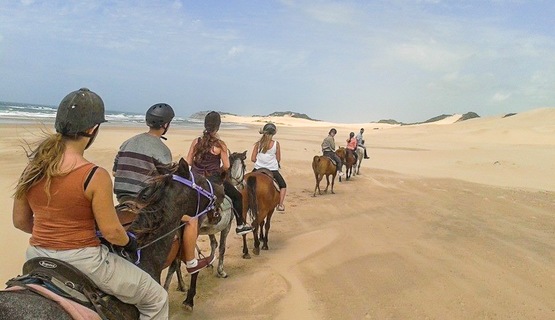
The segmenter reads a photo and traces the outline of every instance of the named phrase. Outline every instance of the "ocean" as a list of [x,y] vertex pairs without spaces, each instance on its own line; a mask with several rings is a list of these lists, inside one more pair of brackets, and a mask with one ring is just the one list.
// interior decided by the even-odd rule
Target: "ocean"
[[[23,103],[5,102],[0,101],[0,123],[30,123],[34,124],[39,123],[53,123],[56,116],[57,107],[45,105]],[[145,125],[145,113],[137,113],[106,110],[105,115],[108,124],[137,126],[138,125]],[[170,125],[188,128],[203,128],[203,120],[176,116]],[[236,129],[245,128],[244,126],[227,123],[222,123],[221,128]]]

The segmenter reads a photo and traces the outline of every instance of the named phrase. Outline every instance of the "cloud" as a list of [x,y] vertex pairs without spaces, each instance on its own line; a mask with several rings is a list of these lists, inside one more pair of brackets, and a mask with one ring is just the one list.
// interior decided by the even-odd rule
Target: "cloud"
[[240,46],[234,46],[228,51],[228,55],[232,57],[239,55],[245,51],[245,48],[246,47],[238,45]]
[[493,95],[492,100],[495,102],[502,102],[510,98],[511,96],[511,94],[509,93],[501,92],[497,92]]

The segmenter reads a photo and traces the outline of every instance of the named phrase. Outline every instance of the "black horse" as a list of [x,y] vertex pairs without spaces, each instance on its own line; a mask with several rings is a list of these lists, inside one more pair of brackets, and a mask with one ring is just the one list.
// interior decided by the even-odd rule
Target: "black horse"
[[[142,249],[140,263],[137,265],[160,283],[161,272],[167,265],[167,260],[174,237],[182,225],[181,218],[184,214],[192,216],[199,214],[199,226],[205,218],[216,219],[213,210],[208,210],[207,214],[203,214],[205,208],[214,206],[218,209],[223,199],[223,188],[216,186],[212,187],[203,177],[191,176],[187,162],[181,158],[178,164],[158,168],[160,175],[151,182],[141,193],[137,199],[141,199],[140,210],[137,218],[128,229],[136,234],[139,245]],[[57,303],[28,290],[14,291],[0,291],[0,319],[72,319]],[[206,191],[213,189],[213,194]],[[191,179],[196,180],[191,184]]]

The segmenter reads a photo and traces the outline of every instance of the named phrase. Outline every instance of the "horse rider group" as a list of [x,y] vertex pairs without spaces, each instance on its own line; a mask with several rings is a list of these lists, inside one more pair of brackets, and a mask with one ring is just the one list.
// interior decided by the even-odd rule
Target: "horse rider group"
[[[26,260],[36,257],[48,257],[62,260],[72,265],[91,278],[101,290],[137,307],[141,319],[169,319],[168,295],[164,288],[148,274],[129,261],[111,252],[102,244],[97,236],[97,227],[106,241],[134,254],[138,246],[135,236],[125,230],[118,219],[113,200],[113,190],[119,203],[135,199],[151,178],[157,166],[172,164],[172,153],[163,141],[175,114],[172,107],[165,103],[157,103],[146,111],[145,121],[149,129],[123,142],[115,157],[112,172],[115,178],[113,185],[109,172],[85,158],[84,153],[93,143],[99,131],[100,124],[106,122],[104,104],[100,96],[85,87],[68,94],[61,102],[57,110],[55,125],[56,133],[47,136],[28,154],[29,162],[20,177],[14,194],[13,223],[15,227],[31,235],[26,255]],[[206,114],[203,135],[192,141],[186,160],[194,173],[201,174],[214,183],[223,184],[225,192],[232,200],[237,221],[236,234],[252,233],[252,227],[242,220],[242,195],[221,176],[230,166],[227,146],[217,134],[221,121],[220,116],[216,111]],[[272,172],[280,188],[280,201],[277,210],[284,211],[286,184],[279,172],[281,157],[280,144],[272,138],[276,133],[276,125],[269,123],[260,131],[262,138],[254,145],[252,158],[255,170],[264,167]],[[193,274],[211,264],[216,259],[213,255],[200,259],[194,255],[199,225],[196,217],[184,216],[185,262],[187,271]]]
[[[322,149],[323,155],[332,159],[336,163],[337,171],[337,175],[343,177],[342,167],[343,165],[342,160],[336,153],[335,138],[334,138],[337,133],[336,129],[332,127],[329,132],[327,137],[323,141],[321,145]],[[355,136],[354,132],[350,132],[349,138],[346,140],[347,144],[346,148],[348,152],[352,153],[354,157],[358,160],[358,155],[356,151],[358,147],[364,148],[364,159],[368,159],[366,148],[364,144],[365,142],[363,138],[364,128],[361,128],[359,133]]]

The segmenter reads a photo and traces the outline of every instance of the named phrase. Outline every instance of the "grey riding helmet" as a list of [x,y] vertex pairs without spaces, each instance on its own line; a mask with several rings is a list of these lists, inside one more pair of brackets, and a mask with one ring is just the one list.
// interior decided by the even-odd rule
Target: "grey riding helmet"
[[148,126],[157,129],[161,128],[165,123],[170,123],[175,115],[173,108],[169,105],[165,103],[159,103],[153,105],[147,110],[145,119]]
[[60,133],[63,135],[74,135],[82,133],[96,125],[101,123],[106,122],[104,104],[100,96],[86,88],[81,88],[66,95],[59,105],[56,115],[55,126],[56,132]]
[[262,133],[267,133],[272,135],[276,134],[277,130],[276,125],[272,123],[268,123],[265,125],[264,126],[262,130]]

